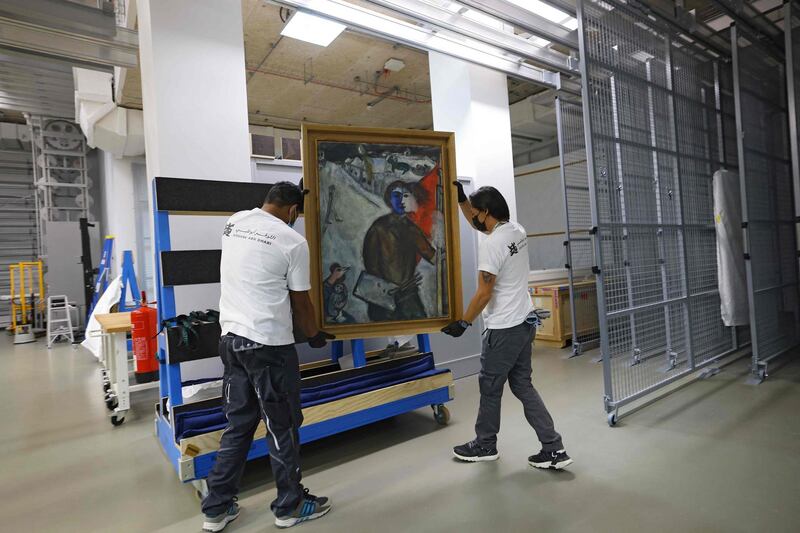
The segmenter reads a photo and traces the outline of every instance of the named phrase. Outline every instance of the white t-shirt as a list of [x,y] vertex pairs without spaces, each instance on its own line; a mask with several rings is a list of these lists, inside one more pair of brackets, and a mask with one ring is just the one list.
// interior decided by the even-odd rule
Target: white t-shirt
[[223,335],[230,332],[265,345],[276,346],[294,343],[292,316],[289,291],[305,291],[310,289],[309,250],[305,238],[291,228],[283,221],[259,208],[243,211],[234,214],[227,222],[222,237],[220,323]]
[[529,263],[526,230],[516,222],[511,221],[504,223],[499,223],[479,246],[478,270],[497,275],[491,299],[483,311],[484,324],[487,329],[503,329],[513,327],[522,323],[533,308],[528,290]]

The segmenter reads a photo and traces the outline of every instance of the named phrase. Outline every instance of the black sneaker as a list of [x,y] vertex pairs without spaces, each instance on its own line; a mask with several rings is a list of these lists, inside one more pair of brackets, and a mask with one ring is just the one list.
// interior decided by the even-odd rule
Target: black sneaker
[[325,515],[331,510],[331,506],[327,497],[317,497],[309,493],[309,489],[304,489],[304,497],[293,512],[286,516],[276,517],[275,524],[278,528],[288,528],[303,522],[317,519]]
[[457,446],[453,448],[453,453],[456,458],[462,461],[469,462],[492,461],[499,459],[499,454],[496,448],[485,448],[480,445],[474,440],[462,445]]
[[528,458],[529,465],[537,468],[548,469],[553,469],[560,470],[570,465],[574,462],[567,454],[564,449],[552,452],[541,451],[537,454]]

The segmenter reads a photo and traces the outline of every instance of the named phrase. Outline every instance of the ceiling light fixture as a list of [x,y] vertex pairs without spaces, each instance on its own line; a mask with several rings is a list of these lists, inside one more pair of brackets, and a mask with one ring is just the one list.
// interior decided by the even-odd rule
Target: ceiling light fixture
[[343,32],[346,26],[337,22],[300,11],[296,11],[281,32],[281,35],[300,40],[321,46],[326,47]]
[[334,20],[347,23],[348,27],[420,49],[438,52],[481,65],[521,78],[555,87],[560,85],[558,74],[537,67],[526,62],[519,55],[507,53],[497,47],[486,44],[477,39],[470,38],[445,30],[428,28],[414,24],[340,0],[276,0],[279,4],[296,9],[304,9]]

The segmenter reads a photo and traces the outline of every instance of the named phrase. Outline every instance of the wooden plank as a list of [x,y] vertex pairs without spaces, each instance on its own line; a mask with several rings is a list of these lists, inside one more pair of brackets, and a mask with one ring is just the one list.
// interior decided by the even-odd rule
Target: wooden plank
[[[452,372],[444,373],[380,389],[303,409],[304,420],[303,427],[374,407],[448,386],[453,383]],[[219,442],[224,430],[182,439],[179,446],[182,454],[186,454],[188,446],[192,446],[193,456],[209,453],[219,449]],[[264,438],[267,433],[265,424],[261,420],[255,433],[254,439]]]
[[95,317],[99,323],[103,332],[106,333],[115,333],[130,332],[132,328],[130,312],[123,312],[119,313],[97,314]]

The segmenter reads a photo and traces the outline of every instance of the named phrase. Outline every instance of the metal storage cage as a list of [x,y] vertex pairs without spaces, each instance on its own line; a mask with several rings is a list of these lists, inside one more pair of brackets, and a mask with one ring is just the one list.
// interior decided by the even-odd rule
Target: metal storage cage
[[599,345],[599,330],[588,317],[593,317],[596,306],[596,301],[590,288],[576,285],[576,281],[592,276],[592,266],[595,264],[590,233],[592,226],[582,107],[581,103],[572,101],[563,97],[557,97],[555,102],[556,110],[557,132],[565,217],[565,238],[564,243],[570,293],[570,305],[572,340],[572,355],[576,356]]
[[797,345],[800,316],[798,301],[797,246],[795,240],[795,210],[792,187],[792,172],[786,80],[783,60],[761,46],[756,38],[735,25],[731,32],[739,162],[748,293],[750,312],[750,328],[753,351],[752,372],[754,381],[759,382],[767,376],[767,363]]
[[712,173],[732,160],[728,152],[730,110],[724,108],[723,65],[674,35],[671,30],[627,4],[578,0],[578,10],[583,108],[598,296],[606,407],[612,425],[619,407],[652,392],[736,350],[735,331],[722,323],[718,288],[712,194]]

